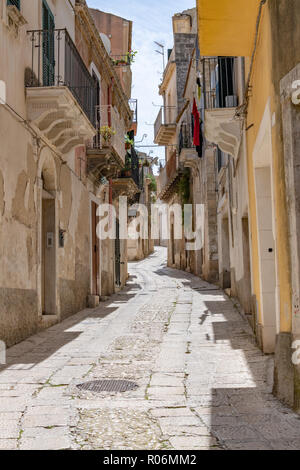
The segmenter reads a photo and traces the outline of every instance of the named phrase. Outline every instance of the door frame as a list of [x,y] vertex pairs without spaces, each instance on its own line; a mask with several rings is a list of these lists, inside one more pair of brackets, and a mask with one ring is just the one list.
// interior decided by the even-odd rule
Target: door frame
[[99,266],[98,287],[98,294],[94,294],[94,267],[93,262],[94,256],[93,239],[94,241],[93,234],[93,218],[92,220],[93,214],[93,204],[99,207],[101,203],[97,197],[90,193],[90,201],[89,205],[90,217],[90,291],[92,295],[97,295],[101,296],[101,252],[102,246],[101,241],[98,237],[98,242],[99,247],[98,249],[99,257],[99,261],[98,268]]
[[122,284],[121,273],[121,250],[120,229],[120,224],[118,216],[116,219],[116,230],[115,245],[114,249],[115,255],[114,257],[115,261],[115,287],[120,288]]
[[[258,262],[260,289],[260,314],[257,320],[258,326],[261,330],[260,332],[263,350],[267,353],[273,353],[275,349],[276,336],[280,331],[280,309],[279,294],[280,290],[278,270],[277,249],[276,215],[275,204],[275,198],[273,174],[273,156],[272,133],[272,123],[270,99],[267,102],[253,151],[253,174],[255,185],[256,219],[257,230],[258,252],[259,257]],[[264,297],[264,288],[263,283],[266,279],[262,272],[262,256],[261,249],[263,241],[261,235],[262,230],[259,221],[261,214],[259,210],[259,189],[258,184],[259,170],[268,170],[270,181],[270,203],[272,210],[272,228],[274,244],[274,255],[275,276],[274,295],[275,314],[273,325],[266,328],[271,331],[264,333],[265,317],[263,309],[264,302],[267,303]]]
[[[38,308],[38,315],[41,320],[50,324],[60,319],[61,311],[59,287],[59,255],[58,237],[59,229],[59,207],[60,191],[57,190],[57,176],[54,158],[51,151],[46,147],[44,147],[39,154],[39,159],[36,184],[37,194],[37,211],[38,215],[37,224],[37,254],[38,258],[37,269],[37,286]],[[52,315],[43,315],[42,294],[42,227],[43,213],[42,215],[43,201],[42,203],[44,189],[52,195],[55,202],[55,223],[54,232],[55,254],[55,302],[56,308]],[[47,175],[46,187],[44,187],[43,175]]]

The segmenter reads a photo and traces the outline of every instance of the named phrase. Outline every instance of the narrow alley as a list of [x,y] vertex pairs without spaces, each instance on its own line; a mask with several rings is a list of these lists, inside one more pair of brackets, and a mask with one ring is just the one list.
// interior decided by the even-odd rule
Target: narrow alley
[[[166,267],[166,249],[159,247],[147,260],[129,264],[130,279],[127,287],[97,308],[86,310],[49,329],[38,334],[9,349],[7,353],[7,365],[0,371],[0,449],[191,449],[295,449],[300,447],[300,418],[272,396],[273,357],[263,355],[256,345],[251,329],[237,309],[218,287],[209,284],[192,275]],[[134,382],[137,386],[124,393],[85,391],[77,385],[108,379]]]

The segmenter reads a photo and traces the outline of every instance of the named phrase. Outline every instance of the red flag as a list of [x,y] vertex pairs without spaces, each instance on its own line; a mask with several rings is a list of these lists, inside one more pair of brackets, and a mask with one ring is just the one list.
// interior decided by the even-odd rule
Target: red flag
[[192,113],[194,117],[194,130],[193,143],[196,147],[199,146],[200,146],[200,116],[197,106],[195,98],[194,97],[193,105],[193,109]]

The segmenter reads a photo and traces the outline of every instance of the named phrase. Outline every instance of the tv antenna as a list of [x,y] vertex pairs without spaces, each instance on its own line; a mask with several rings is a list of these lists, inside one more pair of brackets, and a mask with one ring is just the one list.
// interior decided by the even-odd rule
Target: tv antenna
[[165,69],[165,46],[156,41],[153,42],[158,46],[160,50],[155,50],[155,52],[161,55],[162,55],[163,59],[163,73]]

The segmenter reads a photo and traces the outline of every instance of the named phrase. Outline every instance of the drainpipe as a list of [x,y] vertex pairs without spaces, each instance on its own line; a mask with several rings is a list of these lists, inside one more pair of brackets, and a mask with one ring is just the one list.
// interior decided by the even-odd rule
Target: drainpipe
[[110,178],[109,181],[109,204],[110,208],[109,213],[109,223],[110,229],[112,226],[112,204],[113,200],[112,193],[112,178]]

